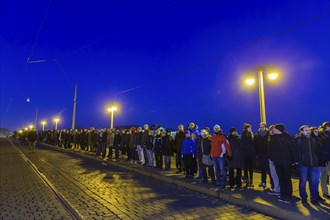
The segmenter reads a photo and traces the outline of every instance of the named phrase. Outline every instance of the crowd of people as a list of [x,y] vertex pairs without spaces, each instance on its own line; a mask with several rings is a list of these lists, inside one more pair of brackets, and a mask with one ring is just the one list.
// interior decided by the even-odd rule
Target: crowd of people
[[[243,131],[240,136],[236,128],[231,128],[229,134],[225,135],[219,125],[215,125],[212,130],[207,127],[199,131],[195,123],[191,122],[187,128],[180,124],[177,131],[158,129],[152,132],[147,124],[142,127],[119,130],[111,129],[104,129],[58,130],[41,131],[38,136],[39,141],[65,148],[79,149],[92,152],[105,159],[113,159],[120,158],[132,163],[168,170],[171,170],[171,156],[175,155],[176,172],[184,174],[186,178],[197,178],[206,184],[210,179],[213,184],[221,189],[227,188],[240,190],[254,187],[253,178],[256,160],[261,173],[260,187],[266,188],[269,194],[278,196],[278,200],[285,203],[290,203],[292,196],[292,185],[291,176],[292,166],[297,166],[299,171],[299,192],[302,203],[307,203],[306,182],[309,181],[309,191],[311,203],[316,204],[321,201],[330,200],[328,188],[330,165],[330,122],[324,122],[320,127],[301,126],[298,135],[292,136],[287,132],[283,124],[272,125],[268,127],[265,123],[260,123],[256,133],[252,133],[252,125],[245,123],[243,127]],[[38,133],[33,129],[29,132],[15,133],[16,137],[30,140],[30,149],[33,153]],[[267,175],[268,179],[269,188],[267,188]],[[319,184],[321,189],[322,194],[319,190]]]

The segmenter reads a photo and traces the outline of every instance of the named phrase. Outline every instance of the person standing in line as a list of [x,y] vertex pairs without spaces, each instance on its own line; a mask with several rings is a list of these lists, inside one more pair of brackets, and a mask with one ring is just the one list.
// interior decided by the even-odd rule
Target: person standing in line
[[276,172],[275,166],[274,162],[270,159],[270,150],[269,143],[274,136],[274,133],[275,125],[272,125],[268,127],[269,133],[269,137],[267,145],[267,155],[269,163],[269,168],[271,176],[271,181],[272,179],[271,185],[271,189],[267,190],[267,193],[270,195],[280,196],[280,188],[278,176]]
[[324,155],[325,162],[325,166],[321,168],[321,170],[320,183],[323,195],[327,200],[330,200],[330,197],[328,189],[327,180],[328,176],[330,172],[330,122],[324,122],[321,127],[321,131],[320,131],[319,135],[322,145],[322,151]]
[[171,158],[173,146],[173,139],[171,135],[171,131],[170,130],[166,130],[166,134],[163,137],[163,146],[162,144],[163,149],[162,152],[164,156],[165,166],[165,170],[170,170]]
[[148,135],[150,130],[149,127],[149,125],[147,124],[144,125],[144,130],[142,138],[142,142],[143,152],[144,158],[145,160],[144,165],[146,165],[150,164],[148,160],[149,158],[147,152],[147,145],[146,147],[147,137]]
[[150,167],[154,167],[153,150],[153,141],[154,137],[153,136],[153,132],[152,130],[148,130],[148,134],[147,135],[144,143],[145,143],[146,148],[147,152],[147,156],[148,160],[147,159],[148,164],[146,164]]
[[145,161],[143,150],[143,134],[142,127],[138,127],[136,135],[136,140],[135,144],[136,146],[136,150],[138,154],[138,162],[136,162],[140,165],[142,165],[146,162]]
[[[230,132],[227,138],[229,142],[232,152],[232,156],[233,157],[229,158],[228,164],[229,172],[229,180],[230,188],[233,189],[235,185],[237,189],[241,190],[242,188],[242,170],[244,167],[244,157],[243,150],[241,144],[241,140],[240,136],[237,131],[238,130],[234,127],[230,129]],[[234,176],[234,172],[236,169],[236,176]]]
[[[269,165],[267,153],[267,147],[269,136],[269,132],[266,126],[266,123],[262,122],[259,124],[259,128],[255,135],[255,139],[254,140],[256,152],[258,158],[261,174],[261,182],[258,187],[263,187],[264,190],[266,187],[266,183],[267,173],[269,173]],[[271,181],[271,176],[270,178],[270,183]]]
[[161,169],[162,169],[163,160],[162,153],[162,147],[163,143],[162,136],[162,131],[161,129],[157,129],[156,134],[153,140],[153,147],[155,156],[156,168]]
[[270,150],[270,160],[274,161],[276,172],[279,178],[280,188],[280,195],[278,201],[286,203],[291,203],[292,194],[291,165],[299,165],[299,152],[296,144],[293,137],[292,137],[286,132],[283,124],[276,124],[274,130],[274,136],[270,140],[269,144]]
[[176,167],[177,169],[176,173],[182,173],[183,171],[182,151],[182,146],[184,138],[185,140],[185,135],[184,128],[183,124],[179,124],[178,127],[178,131],[176,131],[174,143],[175,143],[176,155]]
[[[211,145],[211,138],[206,130],[203,129],[201,132],[201,138],[199,138],[197,146],[197,154],[199,166],[202,170],[203,178],[202,183],[207,183],[208,181],[208,176],[210,177],[213,184],[215,184],[215,178],[213,164],[209,165],[210,164],[204,164],[202,159],[204,155],[209,155],[210,157]],[[206,172],[206,168],[208,169],[208,173]]]
[[244,151],[244,166],[245,164],[244,171],[244,176],[246,183],[246,188],[250,187],[254,187],[253,180],[253,174],[255,155],[254,136],[252,132],[252,126],[249,124],[245,123],[244,122],[242,136],[241,134],[242,147]]
[[[232,155],[232,152],[229,144],[224,133],[222,133],[220,126],[216,124],[214,127],[214,134],[211,138],[211,153],[212,161],[214,166],[216,179],[216,186],[220,186],[222,188],[220,189],[225,189],[226,185],[227,177],[227,172],[225,166],[225,158],[226,152],[229,157],[233,156]],[[220,173],[222,174],[222,178],[221,179]]]
[[185,177],[188,178],[193,178],[194,176],[194,171],[193,162],[196,152],[196,139],[191,137],[191,133],[188,131],[186,131],[185,134],[186,136],[184,140],[183,139],[182,150],[182,156],[184,163],[185,170],[186,172]]
[[37,132],[35,128],[33,128],[29,131],[28,132],[27,137],[29,144],[29,152],[31,153],[35,153],[35,149],[37,140]]

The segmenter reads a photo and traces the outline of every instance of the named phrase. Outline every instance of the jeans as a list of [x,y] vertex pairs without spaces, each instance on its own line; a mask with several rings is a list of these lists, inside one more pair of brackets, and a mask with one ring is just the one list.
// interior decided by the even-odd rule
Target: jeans
[[[212,159],[215,170],[216,182],[216,186],[217,184],[219,187],[220,183],[222,187],[225,187],[226,185],[226,181],[227,173],[225,167],[225,162],[224,158],[219,157],[216,157],[212,158]],[[220,179],[220,171],[222,174],[222,182]]]
[[171,156],[164,155],[165,166],[165,170],[170,170],[171,158]]
[[309,184],[309,188],[310,192],[311,200],[317,200],[318,196],[318,188],[320,176],[320,167],[300,166],[299,167],[299,191],[301,199],[307,199],[306,187],[306,183],[308,180]]
[[147,149],[148,164],[148,166],[154,166],[153,153],[153,152],[154,151],[150,150]]
[[327,182],[327,176],[330,171],[330,162],[329,160],[327,166],[321,168],[321,175],[320,177],[321,187],[323,195],[328,195],[329,197]]
[[273,190],[274,192],[278,192],[279,194],[280,190],[279,179],[277,174],[276,171],[275,166],[273,161],[269,160],[269,166],[270,172],[273,182],[274,187]]
[[144,158],[143,149],[141,145],[137,145],[138,159],[139,164],[143,164],[145,162]]

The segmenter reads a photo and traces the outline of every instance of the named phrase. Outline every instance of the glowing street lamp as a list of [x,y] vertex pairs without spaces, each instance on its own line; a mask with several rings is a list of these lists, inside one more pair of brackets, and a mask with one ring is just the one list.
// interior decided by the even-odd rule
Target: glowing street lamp
[[109,112],[111,112],[111,116],[110,127],[111,130],[113,128],[114,120],[114,111],[117,111],[118,109],[118,107],[116,105],[112,104],[108,109]]
[[47,121],[41,121],[42,127],[42,131],[44,131],[45,126],[46,122]]
[[30,130],[32,130],[33,126],[34,125],[29,125]]
[[245,83],[249,86],[253,85],[255,82],[255,80],[251,75],[252,72],[258,72],[258,78],[259,92],[260,112],[260,121],[266,123],[266,116],[265,101],[264,88],[264,84],[263,71],[266,69],[270,69],[270,72],[267,73],[268,79],[272,80],[276,80],[277,79],[279,75],[274,69],[274,65],[271,64],[263,66],[259,65],[258,66],[258,67],[248,71],[248,76],[245,81]]
[[55,130],[57,130],[58,126],[59,118],[54,118],[55,126]]

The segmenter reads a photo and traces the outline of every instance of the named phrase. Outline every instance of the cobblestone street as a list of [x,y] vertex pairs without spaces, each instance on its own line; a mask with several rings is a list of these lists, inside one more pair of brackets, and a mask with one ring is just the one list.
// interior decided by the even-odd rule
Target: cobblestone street
[[[38,149],[36,153],[28,153],[26,147],[19,146],[19,148],[39,170],[77,211],[86,219],[202,219],[272,219],[272,218],[245,208],[236,206],[196,192],[180,187],[165,183],[137,174],[90,159],[75,155],[69,152],[65,153],[47,149]],[[1,205],[1,210],[5,210],[15,204],[15,200],[4,199],[5,203]],[[6,148],[15,149],[7,141],[2,141],[1,148]],[[39,209],[26,207],[30,213],[34,213],[39,212]],[[1,212],[1,219],[11,219],[5,212]],[[5,173],[1,171],[1,185],[6,185],[3,177]],[[21,196],[29,196],[28,194],[20,192]],[[43,200],[34,200],[39,202],[43,204]],[[15,210],[10,210],[11,213],[15,213]],[[26,201],[32,200],[30,196]],[[33,180],[28,180],[25,182],[30,182]],[[11,195],[5,195],[7,198]],[[46,195],[46,193],[40,193]]]

